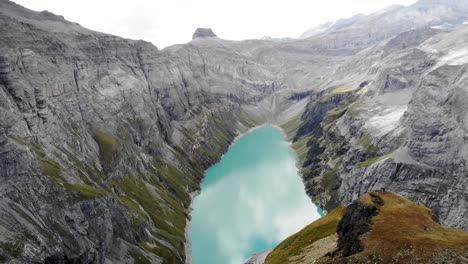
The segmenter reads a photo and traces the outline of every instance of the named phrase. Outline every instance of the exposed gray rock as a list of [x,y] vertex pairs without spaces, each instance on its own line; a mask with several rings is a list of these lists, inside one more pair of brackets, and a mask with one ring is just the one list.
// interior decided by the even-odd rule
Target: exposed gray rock
[[[339,67],[335,74],[340,83],[348,84],[356,88],[364,81],[368,83],[363,90],[354,90],[359,96],[354,103],[339,106],[345,108],[345,114],[335,120],[324,120],[329,124],[320,143],[322,149],[322,159],[315,162],[321,169],[305,176],[306,187],[309,193],[329,210],[338,204],[348,204],[363,194],[372,190],[384,188],[395,191],[411,199],[424,203],[435,211],[443,224],[464,229],[468,228],[466,205],[468,201],[468,196],[465,165],[466,161],[466,140],[464,135],[466,130],[466,89],[468,85],[466,75],[468,60],[466,51],[468,27],[464,25],[448,31],[422,31],[406,32],[389,41],[364,50]],[[334,182],[339,182],[338,187],[325,184],[327,178],[334,177]],[[304,124],[311,121],[304,115]]]
[[211,28],[197,28],[194,34],[193,35],[192,39],[205,38],[214,37],[218,37],[214,33]]
[[358,46],[367,46],[394,37],[403,32],[418,29],[423,29],[442,25],[446,23],[451,24],[458,24],[462,23],[468,19],[468,4],[462,0],[434,0],[420,1],[416,3],[408,6],[394,5],[366,16],[362,15],[355,16],[348,19],[339,20],[332,24],[325,25],[325,28],[321,27],[318,30],[313,28],[304,33],[302,37],[311,37],[309,41],[313,41],[318,45],[328,48],[350,48]]
[[270,248],[269,250],[265,250],[257,253],[255,254],[243,263],[244,264],[262,264],[264,263],[266,258],[268,255],[272,250]]

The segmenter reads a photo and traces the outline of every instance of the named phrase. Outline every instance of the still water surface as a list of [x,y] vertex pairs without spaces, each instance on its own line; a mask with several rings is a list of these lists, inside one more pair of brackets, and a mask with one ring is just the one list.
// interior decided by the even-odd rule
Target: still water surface
[[303,184],[297,171],[295,156],[280,130],[271,126],[264,126],[254,130],[238,139],[218,163],[207,170],[203,181],[201,194],[195,197],[190,234],[192,242],[192,252],[194,264],[240,264],[252,254],[256,252],[274,247],[284,239],[320,217],[318,209],[305,193]]

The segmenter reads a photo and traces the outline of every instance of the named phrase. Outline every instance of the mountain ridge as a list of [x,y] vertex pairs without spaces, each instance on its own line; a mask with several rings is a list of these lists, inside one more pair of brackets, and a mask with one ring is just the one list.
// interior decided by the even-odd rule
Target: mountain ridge
[[307,32],[303,34],[302,38],[312,37],[320,40],[324,42],[336,43],[344,43],[347,45],[363,45],[374,44],[378,42],[395,36],[401,32],[441,25],[444,23],[460,24],[467,20],[466,12],[468,8],[467,4],[463,1],[454,0],[454,1],[437,0],[433,1],[428,1],[419,1],[414,4],[408,6],[394,5],[371,14],[367,15],[357,15],[347,19],[342,19],[337,21],[325,29],[319,34],[308,35]]
[[442,227],[436,220],[430,209],[419,203],[415,203],[396,194],[384,191],[374,191],[364,195],[345,208],[339,207],[326,216],[314,222],[297,233],[288,238],[275,248],[266,258],[265,264],[284,263],[340,263],[408,263],[412,262],[421,263],[461,263],[467,259],[466,246],[468,242],[468,233],[464,231]]

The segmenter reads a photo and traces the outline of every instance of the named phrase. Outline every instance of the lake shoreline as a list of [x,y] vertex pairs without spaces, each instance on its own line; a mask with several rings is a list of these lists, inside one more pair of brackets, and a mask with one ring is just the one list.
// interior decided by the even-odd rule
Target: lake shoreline
[[304,185],[304,191],[314,205],[319,209],[318,211],[321,216],[322,217],[328,213],[325,209],[321,208],[314,200],[313,198],[308,195],[306,190],[305,187],[304,176],[302,172],[303,167],[302,166],[299,159],[299,156],[296,150],[292,147],[293,143],[288,139],[288,136],[281,126],[275,125],[271,125],[274,127],[280,130],[285,137],[286,141],[290,143],[289,147],[292,152],[293,152],[295,157],[296,163],[297,172],[301,179]]
[[[193,264],[192,245],[191,236],[190,234],[192,219],[191,220],[192,215],[194,200],[196,196],[202,192],[202,184],[205,177],[206,172],[213,166],[219,162],[219,161],[210,166],[210,167],[203,172],[203,177],[200,183],[200,190],[194,191],[189,193],[190,199],[190,206],[186,212],[188,216],[184,232],[186,240],[184,244],[184,250],[186,258],[185,263],[188,264]],[[231,148],[236,142],[239,139],[243,136],[261,127],[268,125],[269,124],[262,124],[248,129],[244,132],[237,132],[237,134],[224,153],[220,156],[219,160],[221,160],[224,156]]]
[[[239,139],[249,134],[258,129],[269,126],[281,133],[282,141],[287,143],[287,149],[293,158],[294,166],[294,174],[300,178],[301,194],[308,198],[309,203],[313,206],[315,217],[322,217],[318,206],[306,192],[303,177],[301,170],[302,168],[298,154],[294,148],[292,148],[292,143],[283,129],[278,124],[265,123],[245,130],[244,132],[238,132],[236,136],[235,136],[227,149],[220,158],[218,162],[214,164],[204,172],[204,176],[200,184],[200,190],[190,193],[191,202],[189,210],[187,210],[189,215],[185,230],[186,244],[185,242],[186,263],[193,264],[194,259],[194,255],[197,256],[193,251],[200,252],[200,250],[193,249],[192,244],[193,235],[197,237],[196,233],[192,233],[193,223],[193,214],[195,197],[199,195],[203,192],[203,184],[206,179],[208,171],[214,166],[223,160],[228,152],[232,150],[233,146],[237,143]],[[197,220],[197,226],[201,226],[199,220]],[[197,219],[203,219],[203,216],[202,218],[198,215]],[[295,193],[299,193],[297,190]]]

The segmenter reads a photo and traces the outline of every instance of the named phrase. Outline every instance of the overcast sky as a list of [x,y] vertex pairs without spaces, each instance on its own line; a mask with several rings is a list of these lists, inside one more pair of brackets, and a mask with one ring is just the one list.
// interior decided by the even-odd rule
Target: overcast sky
[[47,10],[56,14],[63,15],[68,20],[79,23],[87,28],[124,37],[135,39],[143,39],[151,42],[160,48],[174,44],[187,43],[191,38],[193,33],[197,27],[210,27],[220,38],[236,40],[260,38],[264,36],[279,37],[298,37],[309,28],[322,23],[348,17],[358,13],[372,13],[393,4],[409,5],[417,0],[283,0],[189,0],[81,0],[77,1],[51,0],[12,0],[26,7],[38,11]]

